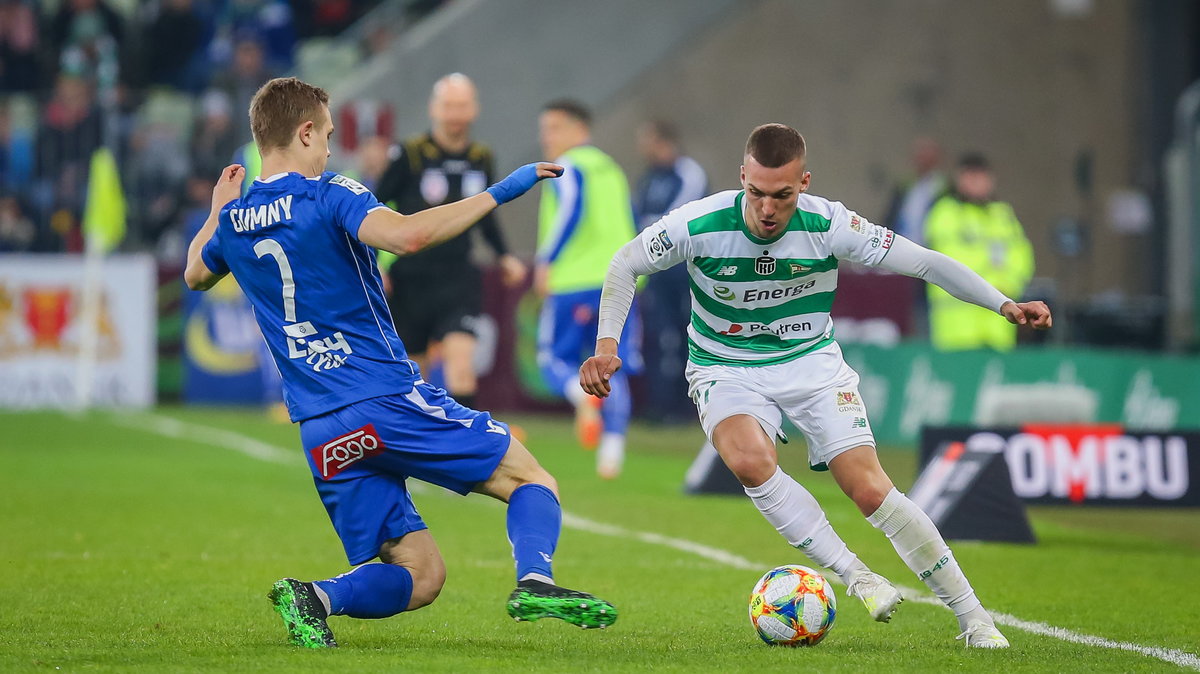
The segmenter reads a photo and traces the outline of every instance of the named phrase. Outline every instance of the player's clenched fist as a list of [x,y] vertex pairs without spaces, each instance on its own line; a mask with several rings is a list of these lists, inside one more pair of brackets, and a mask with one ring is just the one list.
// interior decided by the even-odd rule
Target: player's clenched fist
[[1052,318],[1050,310],[1043,301],[1035,301],[1020,303],[1010,301],[1005,303],[1000,310],[1001,314],[1011,323],[1021,325],[1028,325],[1034,329],[1041,330],[1050,328],[1052,324]]
[[240,164],[233,164],[222,170],[221,175],[213,189],[212,207],[214,211],[218,211],[229,202],[241,197],[241,189],[245,170]]
[[601,398],[607,397],[611,392],[610,377],[621,368],[621,359],[615,353],[596,355],[589,358],[580,366],[580,384],[584,391],[591,395]]

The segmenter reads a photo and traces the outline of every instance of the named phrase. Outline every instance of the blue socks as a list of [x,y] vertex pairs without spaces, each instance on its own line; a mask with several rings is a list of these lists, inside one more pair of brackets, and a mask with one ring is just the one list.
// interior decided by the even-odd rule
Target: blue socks
[[372,619],[389,617],[404,611],[410,602],[413,584],[410,572],[404,567],[383,563],[366,564],[334,578],[315,582],[316,586],[327,594],[330,602],[330,615],[345,615],[350,617]]
[[516,565],[516,573],[518,582],[532,575],[546,582],[552,581],[552,557],[560,534],[562,514],[558,499],[548,487],[538,484],[525,484],[514,490],[510,497],[507,512],[507,529]]

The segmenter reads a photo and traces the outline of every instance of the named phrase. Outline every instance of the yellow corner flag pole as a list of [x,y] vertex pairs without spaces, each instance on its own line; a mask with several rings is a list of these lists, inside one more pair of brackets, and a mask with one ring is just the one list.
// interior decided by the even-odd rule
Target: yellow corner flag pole
[[79,349],[76,373],[76,408],[85,409],[91,405],[98,346],[100,310],[102,301],[103,259],[124,237],[126,226],[126,203],[115,158],[109,148],[101,147],[94,152],[90,162],[86,200],[82,225],[85,240],[84,263],[79,319]]

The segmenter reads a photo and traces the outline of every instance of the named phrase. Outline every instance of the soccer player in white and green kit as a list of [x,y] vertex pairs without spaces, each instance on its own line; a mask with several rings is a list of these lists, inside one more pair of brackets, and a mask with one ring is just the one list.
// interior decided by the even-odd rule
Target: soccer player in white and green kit
[[895,487],[880,465],[856,373],[845,363],[829,315],[836,290],[838,262],[845,260],[925,279],[964,301],[988,308],[1013,323],[1043,330],[1051,325],[1050,310],[1041,302],[1015,303],[963,265],[867,221],[838,202],[807,194],[810,182],[803,136],[783,124],[766,124],[755,129],[748,138],[741,175],[742,190],[723,191],[674,210],[623,247],[612,260],[603,288],[596,353],[580,367],[580,385],[591,395],[607,396],[610,376],[621,367],[616,345],[634,295],[636,278],[686,262],[691,279],[692,308],[686,378],[706,434],[760,511],[790,544],[804,551],[814,562],[835,572],[878,621],[888,621],[902,597],[893,585],[868,569],[835,533],[814,497],[778,466],[775,443],[784,415],[807,437],[810,466],[828,471],[874,527],[884,532],[908,567],[956,614],[967,647],[1004,648],[1009,644],[980,602],[932,520]]

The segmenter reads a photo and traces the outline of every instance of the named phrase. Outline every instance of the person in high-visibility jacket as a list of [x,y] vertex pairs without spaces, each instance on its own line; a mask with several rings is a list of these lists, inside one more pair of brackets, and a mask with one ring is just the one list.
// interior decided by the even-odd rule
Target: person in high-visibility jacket
[[[939,199],[931,208],[925,222],[925,240],[927,246],[965,264],[1008,297],[1020,298],[1034,271],[1034,256],[1032,248],[1011,206],[993,198],[995,179],[988,161],[981,154],[971,153],[962,157],[957,165],[953,191]],[[1001,351],[1011,350],[1016,345],[1016,326],[1000,319],[990,311],[956,300],[939,287],[930,285],[928,290],[931,340],[935,348],[942,350],[959,350],[989,348]]]
[[[535,288],[545,298],[538,330],[538,362],[548,388],[568,399],[576,407],[576,430],[583,447],[598,448],[597,472],[610,480],[619,474],[624,458],[625,433],[631,412],[631,397],[624,369],[613,376],[613,395],[604,401],[584,394],[578,383],[578,368],[595,346],[601,290],[612,256],[636,233],[626,175],[612,158],[590,143],[590,111],[577,101],[559,100],[546,104],[539,117],[539,134],[544,156],[566,167],[563,175],[543,188],[540,210]],[[621,357],[627,365],[632,363],[634,375],[640,369],[639,326],[627,324]]]

